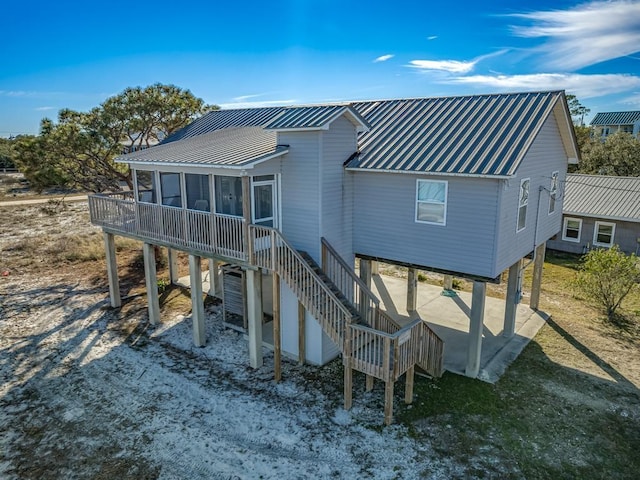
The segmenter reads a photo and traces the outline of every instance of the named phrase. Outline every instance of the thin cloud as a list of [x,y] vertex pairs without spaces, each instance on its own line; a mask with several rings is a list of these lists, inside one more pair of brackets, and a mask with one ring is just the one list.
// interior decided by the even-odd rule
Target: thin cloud
[[589,98],[635,90],[640,88],[640,77],[626,74],[596,74],[592,75],[549,73],[542,73],[538,74],[510,75],[499,75],[495,76],[483,75],[462,76],[448,79],[445,83],[450,83],[481,86],[504,91],[542,90],[565,90],[581,98]]
[[392,54],[386,54],[381,56],[380,56],[375,59],[374,59],[373,63],[384,62],[389,60],[395,56]]
[[446,60],[410,60],[408,67],[429,71],[443,71],[458,74],[465,74],[471,72],[479,62],[491,57],[501,55],[508,50],[504,49],[503,50],[477,57],[470,61]]
[[427,40],[431,40],[429,41],[437,39],[438,37],[437,35],[433,35],[428,37],[427,36]]
[[252,94],[234,97],[232,100],[238,102],[244,102],[250,99],[255,98],[256,98],[267,95],[266,93],[262,93],[260,94]]
[[624,98],[621,103],[628,104],[635,106],[640,106],[640,92],[634,92],[631,96]]
[[56,107],[48,106],[44,106],[42,107],[38,107],[34,109],[37,111],[45,111],[54,110],[55,108]]
[[546,38],[546,42],[535,50],[543,54],[544,62],[547,67],[564,71],[577,69],[635,53],[640,51],[640,2],[619,0],[609,2],[595,1],[576,6],[567,10],[552,10],[513,14],[507,16],[531,22],[531,25],[510,27],[516,36],[528,38]]

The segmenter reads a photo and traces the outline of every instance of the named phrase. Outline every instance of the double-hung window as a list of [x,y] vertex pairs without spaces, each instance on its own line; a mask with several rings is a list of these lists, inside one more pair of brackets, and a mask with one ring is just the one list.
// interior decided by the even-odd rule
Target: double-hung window
[[596,221],[595,224],[593,243],[594,246],[605,247],[610,247],[613,245],[615,230],[615,223],[604,222]]
[[528,205],[529,195],[530,179],[526,178],[521,180],[519,192],[518,214],[517,219],[517,230],[518,232],[524,229],[526,225],[527,209]]
[[577,218],[565,217],[563,227],[562,240],[572,242],[579,243],[581,237],[582,219]]
[[548,213],[551,214],[555,212],[556,203],[558,186],[558,180],[559,172],[558,171],[552,173],[550,190],[549,207]]
[[422,180],[417,180],[416,203],[416,222],[440,225],[446,225],[446,214],[448,181]]

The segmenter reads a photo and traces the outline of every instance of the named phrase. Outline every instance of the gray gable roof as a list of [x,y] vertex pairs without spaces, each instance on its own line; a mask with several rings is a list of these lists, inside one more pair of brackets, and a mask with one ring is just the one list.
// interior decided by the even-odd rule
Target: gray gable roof
[[636,222],[640,222],[640,177],[626,177],[574,174],[569,174],[567,177],[564,196],[563,214],[570,215]]
[[625,112],[602,112],[597,114],[591,122],[590,125],[594,126],[621,125],[632,125],[640,120],[640,111],[629,111]]
[[[206,136],[197,142],[201,149],[206,150],[206,142],[223,142],[218,145],[211,145],[211,152],[198,156],[198,162],[213,165],[247,164],[252,158],[259,159],[276,153],[276,131],[286,130],[323,128],[340,115],[346,115],[363,130],[358,137],[358,152],[346,164],[348,169],[457,175],[508,176],[513,175],[548,116],[559,108],[567,123],[568,111],[561,91],[371,101],[328,105],[260,108],[212,111],[165,140],[161,145],[141,152],[120,157],[119,161],[129,162],[154,161],[158,162],[189,163],[179,159],[181,145],[188,140]],[[243,130],[238,136],[239,146],[235,147],[226,140],[227,136],[210,134],[234,129]],[[575,141],[571,127],[560,127],[566,148],[575,150]],[[250,144],[264,146],[261,154],[250,158],[253,146],[243,151]],[[173,144],[173,150],[158,150]],[[189,141],[184,147],[188,152],[192,146]],[[262,134],[268,131],[275,137],[267,137]],[[250,141],[248,135],[255,135],[257,139]],[[223,149],[231,150],[228,156]]]
[[562,95],[562,92],[541,92],[398,100],[359,102],[352,104],[371,126],[370,131],[359,136],[360,154],[348,163],[348,167],[353,168],[384,171],[501,176],[513,175],[536,135]]
[[116,162],[143,163],[214,165],[228,167],[241,167],[281,155],[288,152],[288,147],[277,145],[277,133],[258,127],[231,127],[163,144],[119,157]]

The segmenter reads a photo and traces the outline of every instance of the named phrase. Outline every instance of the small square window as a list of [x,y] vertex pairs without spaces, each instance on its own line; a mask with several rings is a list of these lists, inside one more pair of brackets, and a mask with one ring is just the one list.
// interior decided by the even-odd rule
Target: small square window
[[562,239],[565,241],[579,243],[581,237],[582,219],[566,217],[564,220]]
[[594,246],[606,247],[610,247],[613,245],[615,230],[615,224],[607,222],[601,222],[597,221],[595,225],[593,243]]

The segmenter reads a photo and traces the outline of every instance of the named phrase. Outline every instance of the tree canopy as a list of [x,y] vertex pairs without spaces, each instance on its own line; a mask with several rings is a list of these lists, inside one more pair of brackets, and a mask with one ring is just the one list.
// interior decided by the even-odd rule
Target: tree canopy
[[571,94],[567,94],[566,98],[571,116],[575,125],[584,126],[584,116],[590,112],[590,109],[581,104],[577,97]]
[[65,186],[95,192],[118,189],[122,182],[132,185],[127,166],[113,163],[113,159],[125,149],[147,147],[165,138],[188,124],[201,114],[219,107],[205,104],[203,100],[194,96],[191,92],[172,85],[155,84],[150,86],[128,88],[87,112],[64,109],[59,112],[57,124],[46,118],[41,121],[40,136],[19,138],[16,144],[16,162],[27,178],[37,189],[52,186]]
[[592,140],[581,146],[581,153],[582,157],[579,170],[583,173],[622,176],[640,176],[640,141],[631,134],[621,132],[608,136],[604,142],[598,139]]

